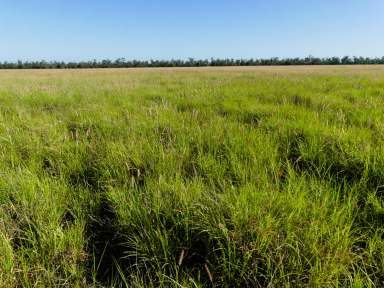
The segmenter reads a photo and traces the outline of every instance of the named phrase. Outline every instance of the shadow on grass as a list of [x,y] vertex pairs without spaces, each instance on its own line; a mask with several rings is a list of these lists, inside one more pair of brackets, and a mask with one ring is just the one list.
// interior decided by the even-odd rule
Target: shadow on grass
[[122,276],[118,269],[119,267],[130,266],[131,264],[127,259],[123,257],[127,251],[126,250],[124,244],[124,238],[118,227],[117,216],[113,208],[108,200],[103,198],[95,213],[89,220],[86,226],[86,237],[88,240],[88,247],[87,247],[89,258],[87,265],[88,275],[90,281],[96,280],[99,283],[103,285],[107,285],[111,283],[124,283]]

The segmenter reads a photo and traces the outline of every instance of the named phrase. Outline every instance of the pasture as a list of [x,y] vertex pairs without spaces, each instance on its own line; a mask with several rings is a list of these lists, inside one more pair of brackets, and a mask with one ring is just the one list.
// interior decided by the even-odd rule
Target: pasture
[[383,287],[384,281],[384,66],[237,67],[227,68],[32,70],[0,70],[0,287]]

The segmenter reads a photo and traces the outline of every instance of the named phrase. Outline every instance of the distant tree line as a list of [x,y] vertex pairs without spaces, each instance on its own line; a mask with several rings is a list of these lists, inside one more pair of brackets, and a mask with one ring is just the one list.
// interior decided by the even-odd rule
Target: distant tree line
[[127,68],[150,67],[196,67],[219,66],[261,66],[292,65],[346,65],[369,64],[384,64],[384,57],[379,58],[359,57],[351,57],[347,56],[343,57],[335,57],[321,58],[310,56],[303,58],[277,58],[277,57],[266,59],[216,59],[214,58],[202,60],[198,60],[191,58],[187,60],[127,60],[124,58],[119,58],[113,61],[111,60],[70,62],[54,61],[32,61],[0,62],[0,69],[59,69],[82,68]]

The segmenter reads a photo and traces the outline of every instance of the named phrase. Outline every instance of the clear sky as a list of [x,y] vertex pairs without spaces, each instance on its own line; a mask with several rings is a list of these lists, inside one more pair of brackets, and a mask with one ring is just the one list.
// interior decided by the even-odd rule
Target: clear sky
[[237,58],[304,57],[310,55],[322,57],[329,56],[384,56],[384,0],[140,0],[0,0],[0,61],[31,60],[56,60],[73,61],[124,57],[128,59],[152,59],[229,57]]

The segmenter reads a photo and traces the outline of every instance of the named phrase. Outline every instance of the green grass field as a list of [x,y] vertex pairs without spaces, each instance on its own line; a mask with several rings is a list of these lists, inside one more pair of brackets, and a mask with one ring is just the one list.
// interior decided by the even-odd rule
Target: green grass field
[[384,66],[325,67],[285,67],[176,69],[0,71],[0,287],[384,287]]

